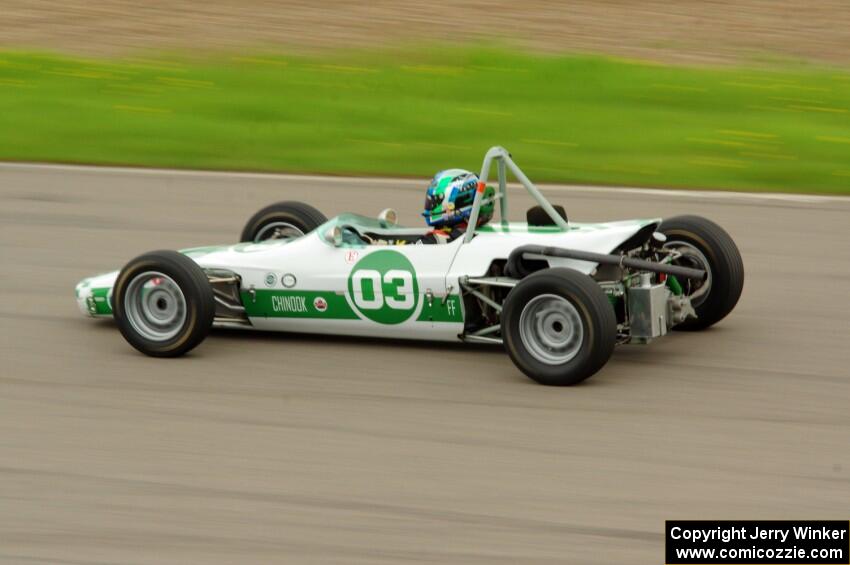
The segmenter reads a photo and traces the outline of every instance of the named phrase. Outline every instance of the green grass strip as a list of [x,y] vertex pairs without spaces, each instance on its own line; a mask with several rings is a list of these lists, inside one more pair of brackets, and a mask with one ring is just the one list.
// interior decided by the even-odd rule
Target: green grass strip
[[301,57],[274,55],[221,55],[112,59],[87,59],[36,53],[0,52],[0,159],[214,169],[423,176],[448,167],[478,168],[485,149],[504,144],[533,179],[540,181],[830,193],[850,193],[850,73],[832,69],[787,66],[781,69],[687,68],[592,56],[546,56],[492,49],[459,48],[384,51]]

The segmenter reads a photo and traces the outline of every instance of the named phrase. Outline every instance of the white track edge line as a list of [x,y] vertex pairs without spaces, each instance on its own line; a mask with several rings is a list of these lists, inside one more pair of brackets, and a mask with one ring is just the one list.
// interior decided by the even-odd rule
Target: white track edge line
[[[297,180],[309,182],[401,185],[424,187],[427,180],[383,177],[353,177],[279,173],[195,170],[183,169],[121,167],[111,166],[75,165],[25,162],[13,163],[0,162],[0,170],[18,170],[109,173],[136,175],[160,175],[217,178],[234,178],[266,180]],[[692,190],[611,186],[570,185],[566,184],[538,184],[540,190],[561,192],[566,191],[602,194],[634,194],[639,195],[714,200],[766,200],[805,203],[816,203],[835,202],[850,203],[850,196],[811,195],[787,193]]]

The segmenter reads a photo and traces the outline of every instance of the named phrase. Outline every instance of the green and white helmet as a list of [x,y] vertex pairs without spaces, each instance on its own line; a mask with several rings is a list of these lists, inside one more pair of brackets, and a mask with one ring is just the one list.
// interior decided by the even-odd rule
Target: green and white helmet
[[[427,190],[423,215],[428,225],[439,228],[455,226],[468,221],[471,211],[479,181],[479,177],[472,172],[462,169],[448,169],[439,172],[434,176]],[[487,187],[483,196],[484,200],[479,211],[478,225],[484,224],[492,218],[494,207],[494,197],[495,192],[491,187]]]

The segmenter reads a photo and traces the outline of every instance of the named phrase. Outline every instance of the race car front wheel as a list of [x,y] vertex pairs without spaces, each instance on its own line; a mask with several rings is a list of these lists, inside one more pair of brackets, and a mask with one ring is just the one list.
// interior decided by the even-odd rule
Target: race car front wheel
[[312,231],[327,221],[326,217],[317,209],[305,203],[293,201],[274,203],[262,209],[251,217],[243,229],[240,238],[240,242],[257,242],[272,239],[283,239],[301,236]]
[[193,260],[175,251],[155,251],[140,256],[130,261],[120,272],[113,291],[114,317],[122,334],[131,345],[141,352],[154,357],[174,357],[182,355],[194,348],[209,334],[215,313],[215,302],[212,289],[204,272]]
[[690,318],[674,327],[678,330],[700,330],[715,324],[731,312],[739,300],[744,285],[744,267],[740,252],[729,234],[714,222],[698,216],[688,215],[665,219],[659,229],[667,238],[664,248],[680,252],[680,258],[674,261],[674,264],[707,270],[708,275],[704,281],[683,281],[684,291],[690,299],[698,318]]
[[614,311],[604,292],[590,277],[572,269],[548,268],[534,273],[521,280],[509,293],[503,306],[501,321],[502,334],[505,347],[514,364],[530,378],[544,385],[563,386],[576,384],[595,374],[608,360],[612,354],[616,338],[616,320]]

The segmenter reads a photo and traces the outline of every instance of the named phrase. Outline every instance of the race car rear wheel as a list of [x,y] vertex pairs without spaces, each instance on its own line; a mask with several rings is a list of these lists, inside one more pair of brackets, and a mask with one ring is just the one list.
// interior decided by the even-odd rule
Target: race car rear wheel
[[663,221],[659,229],[667,238],[663,248],[675,250],[681,253],[681,258],[676,260],[674,264],[707,270],[708,275],[705,281],[682,281],[686,295],[690,296],[698,318],[690,318],[673,327],[678,330],[700,330],[715,324],[731,312],[739,300],[744,285],[744,267],[740,252],[729,234],[716,224],[707,219],[698,216],[688,215],[674,217]]
[[326,217],[318,210],[307,204],[295,201],[288,201],[273,204],[262,209],[249,219],[242,231],[240,238],[240,242],[257,242],[272,239],[283,239],[301,236],[308,233],[327,221]]
[[605,294],[590,277],[572,269],[548,268],[531,274],[518,283],[507,296],[502,310],[501,325],[504,344],[509,356],[520,370],[535,381],[544,385],[561,386],[577,384],[596,373],[608,360],[613,352],[616,336],[616,321],[613,309]]
[[131,345],[141,352],[154,357],[174,357],[182,355],[194,348],[209,334],[215,313],[215,302],[212,289],[204,272],[193,260],[175,251],[154,251],[140,256],[130,261],[119,274],[113,291],[114,317],[122,334]]

